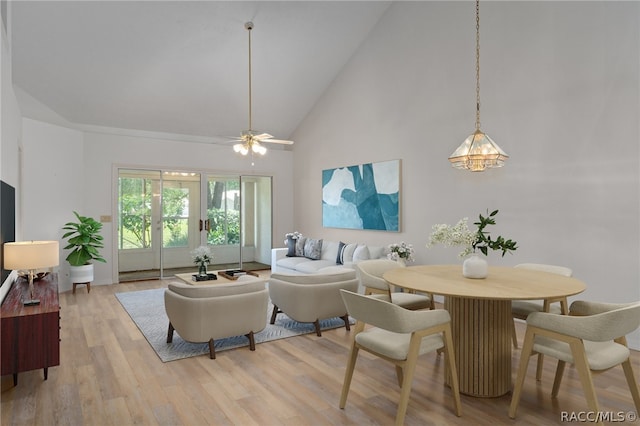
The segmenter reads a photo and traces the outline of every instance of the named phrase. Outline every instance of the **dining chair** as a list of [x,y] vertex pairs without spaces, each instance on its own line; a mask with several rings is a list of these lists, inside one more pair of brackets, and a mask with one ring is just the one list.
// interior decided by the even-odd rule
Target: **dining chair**
[[[453,393],[456,416],[461,416],[461,402],[459,392],[459,382],[454,358],[449,312],[441,309],[434,310],[412,311],[386,301],[355,293],[342,289],[341,294],[349,315],[356,319],[355,331],[346,368],[339,408],[345,408],[359,350],[362,349],[395,365],[398,383],[401,389],[395,424],[399,425],[403,424],[408,405],[412,382],[418,358],[422,354],[443,348],[447,364],[446,373],[451,379],[451,388]],[[365,331],[365,325],[372,325]]]
[[535,312],[527,318],[527,327],[520,362],[508,416],[515,419],[530,356],[536,353],[544,354],[558,359],[557,367],[551,396],[557,397],[562,377],[566,363],[574,364],[586,396],[589,412],[600,413],[591,372],[600,372],[621,364],[636,408],[636,412],[640,412],[640,392],[631,364],[630,355],[625,336],[637,329],[640,324],[640,302],[620,304],[577,301],[571,304],[570,315],[558,315],[549,313]]
[[[543,301],[517,300],[512,301],[512,339],[514,348],[518,350],[518,343],[515,323],[515,319],[526,320],[529,314],[533,312],[548,312],[565,315],[568,314],[568,304],[566,296],[565,297],[555,298],[544,299]],[[553,265],[532,263],[523,263],[515,266],[515,268],[519,268],[542,271],[570,277],[572,276],[572,270],[567,267]],[[540,353],[538,356],[536,371],[536,380],[540,381],[542,375],[544,356]]]
[[365,295],[373,295],[373,296],[411,310],[434,309],[435,305],[432,295],[419,294],[408,292],[394,292],[388,282],[381,277],[386,272],[393,269],[405,266],[397,262],[387,259],[372,259],[358,262],[356,266],[358,270],[359,274],[360,283],[364,289]]

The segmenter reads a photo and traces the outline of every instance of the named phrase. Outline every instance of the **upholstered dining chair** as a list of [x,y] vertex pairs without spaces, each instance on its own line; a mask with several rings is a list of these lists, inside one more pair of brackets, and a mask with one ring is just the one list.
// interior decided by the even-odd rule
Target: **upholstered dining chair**
[[372,259],[358,262],[356,265],[359,274],[360,283],[364,290],[365,295],[373,295],[373,296],[411,310],[434,309],[435,307],[432,295],[419,294],[406,292],[394,292],[387,281],[382,278],[383,273],[395,268],[404,267],[404,265],[388,259]]
[[607,370],[621,363],[636,408],[636,412],[640,412],[640,392],[632,367],[625,336],[637,329],[640,324],[640,302],[621,304],[576,301],[571,304],[569,315],[534,312],[527,318],[527,327],[520,362],[509,412],[510,418],[515,418],[530,357],[537,352],[559,359],[552,391],[552,397],[557,397],[566,362],[574,364],[583,386],[589,410],[594,413],[600,412],[591,373]]
[[[566,296],[560,298],[546,299],[542,301],[518,300],[512,301],[512,339],[514,348],[518,349],[518,343],[515,323],[515,319],[526,320],[529,314],[533,312],[548,312],[565,315],[568,314],[568,304]],[[572,276],[572,270],[568,267],[544,264],[530,263],[523,263],[515,266],[515,268],[519,268],[542,271],[570,277]],[[536,380],[540,381],[542,375],[544,355],[540,354],[538,356],[536,372]]]
[[[412,311],[386,301],[340,289],[348,314],[356,319],[355,332],[350,351],[339,405],[341,409],[345,408],[359,350],[362,349],[392,363],[396,366],[397,379],[401,389],[395,424],[399,425],[403,424],[409,400],[413,377],[418,357],[423,354],[443,348],[448,368],[444,370],[450,375],[456,415],[461,417],[461,404],[459,392],[459,384],[454,356],[449,313],[443,309],[434,310]],[[374,327],[364,328],[367,324]]]

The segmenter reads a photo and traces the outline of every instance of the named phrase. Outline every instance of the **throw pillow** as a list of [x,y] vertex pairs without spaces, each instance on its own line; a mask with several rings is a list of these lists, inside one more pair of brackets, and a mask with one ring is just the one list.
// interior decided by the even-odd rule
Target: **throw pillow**
[[337,255],[336,264],[343,264],[342,259],[342,258],[344,247],[346,247],[346,244],[341,241],[340,240]]
[[304,257],[308,258],[312,260],[319,260],[321,257],[322,245],[323,239],[315,239],[307,238],[304,247]]
[[352,262],[353,260],[353,255],[355,250],[357,246],[357,244],[348,244],[343,248],[342,253],[341,260],[341,264],[344,264],[348,262]]
[[294,237],[289,236],[288,238],[287,236],[287,246],[288,250],[286,256],[289,257],[295,257],[296,255],[296,240],[292,238]]
[[373,259],[377,259],[381,258],[386,257],[384,252],[385,248],[384,247],[376,246],[367,246],[369,251],[370,258]]
[[368,248],[366,245],[358,245],[353,254],[353,263],[357,262],[370,259],[370,256]]
[[304,257],[304,248],[307,237],[301,237],[296,240],[295,249],[295,256],[300,257]]

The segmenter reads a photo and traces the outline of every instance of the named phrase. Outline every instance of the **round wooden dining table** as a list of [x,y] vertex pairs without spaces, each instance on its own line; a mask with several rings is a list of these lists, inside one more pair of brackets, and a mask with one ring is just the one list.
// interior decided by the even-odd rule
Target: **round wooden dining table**
[[561,299],[583,292],[587,286],[578,279],[541,271],[508,267],[489,267],[489,275],[483,279],[470,279],[462,276],[462,265],[422,265],[390,270],[383,274],[383,278],[391,284],[405,289],[445,296],[445,308],[450,312],[455,356],[460,384],[460,393],[479,397],[497,397],[505,394],[512,389],[511,356],[511,333],[512,327],[511,300]]

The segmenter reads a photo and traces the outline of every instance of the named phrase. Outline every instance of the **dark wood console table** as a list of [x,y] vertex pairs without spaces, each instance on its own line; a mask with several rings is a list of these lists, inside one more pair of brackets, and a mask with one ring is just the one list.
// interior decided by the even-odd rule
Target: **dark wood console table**
[[13,374],[14,385],[17,385],[17,377],[20,372],[43,368],[45,381],[48,376],[48,367],[59,365],[60,361],[60,310],[58,294],[58,283],[57,274],[51,273],[34,283],[34,298],[39,299],[41,304],[32,306],[23,306],[23,299],[29,299],[28,281],[20,277],[13,285],[1,306],[1,335],[0,340],[1,376]]

